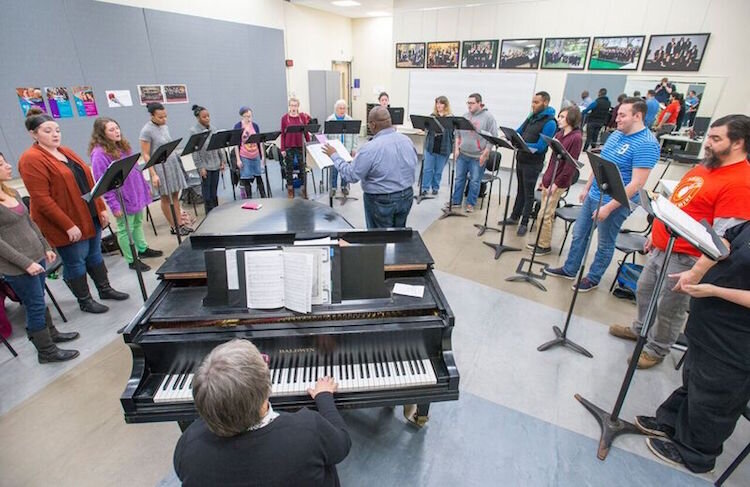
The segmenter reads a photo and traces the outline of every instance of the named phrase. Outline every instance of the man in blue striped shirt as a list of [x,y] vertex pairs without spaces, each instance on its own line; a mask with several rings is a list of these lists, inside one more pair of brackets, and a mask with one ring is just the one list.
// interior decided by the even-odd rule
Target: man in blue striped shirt
[[[620,171],[627,195],[634,203],[639,201],[638,191],[643,187],[660,154],[659,144],[653,134],[644,126],[644,119],[647,112],[646,103],[640,98],[626,98],[622,103],[617,115],[617,129],[607,140],[601,151],[601,157],[616,164]],[[614,254],[616,238],[623,223],[630,214],[630,208],[623,207],[609,196],[604,194],[597,224],[598,236],[598,245],[596,255],[587,275],[581,281],[579,291],[586,292],[597,287]],[[573,280],[583,259],[587,241],[600,195],[600,190],[592,174],[580,198],[583,206],[575,225],[570,251],[563,267],[545,269],[546,274]]]
[[326,145],[324,152],[330,157],[343,180],[348,183],[360,182],[364,193],[364,209],[367,228],[380,228],[405,227],[408,214],[412,205],[417,157],[416,149],[410,139],[393,128],[390,115],[386,107],[375,107],[370,112],[368,118],[368,126],[374,135],[372,140],[363,145],[352,162],[348,163],[341,158],[332,146]]

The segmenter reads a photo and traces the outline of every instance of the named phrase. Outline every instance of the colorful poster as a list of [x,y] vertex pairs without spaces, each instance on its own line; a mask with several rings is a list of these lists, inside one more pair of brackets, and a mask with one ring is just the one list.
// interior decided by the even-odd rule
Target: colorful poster
[[164,97],[163,90],[161,85],[138,85],[137,87],[138,89],[139,101],[141,105],[145,105],[156,102],[160,103],[164,103]]
[[106,90],[105,92],[109,108],[126,107],[133,105],[131,94],[129,90]]
[[63,118],[73,118],[73,112],[68,91],[66,87],[45,87],[46,96],[48,101],[51,115],[56,119]]
[[92,86],[74,86],[72,89],[75,103],[79,116],[83,117],[86,116],[97,116],[98,112],[95,101]]
[[47,110],[44,101],[41,88],[35,87],[16,88],[18,98],[24,115],[25,116],[31,106],[36,106],[42,109],[46,114]]
[[166,103],[188,103],[188,96],[187,89],[186,85],[182,84],[175,84],[171,85],[163,85]]

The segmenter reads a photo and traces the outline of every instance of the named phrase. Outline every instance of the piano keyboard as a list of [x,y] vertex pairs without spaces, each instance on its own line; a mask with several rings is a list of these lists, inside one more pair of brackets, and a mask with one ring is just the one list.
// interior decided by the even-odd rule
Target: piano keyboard
[[[324,358],[321,364],[317,357],[307,356],[297,356],[281,364],[282,360],[274,360],[270,369],[271,383],[271,397],[277,397],[307,394],[307,388],[313,388],[320,377],[331,376],[339,386],[337,392],[359,392],[427,386],[437,384],[437,378],[429,359],[413,358],[402,359],[395,356],[387,357],[385,353],[373,360],[354,360],[354,354],[341,354],[335,364],[330,356]],[[154,403],[169,403],[192,402],[192,381],[195,374],[188,372],[173,374],[166,374],[153,398]]]

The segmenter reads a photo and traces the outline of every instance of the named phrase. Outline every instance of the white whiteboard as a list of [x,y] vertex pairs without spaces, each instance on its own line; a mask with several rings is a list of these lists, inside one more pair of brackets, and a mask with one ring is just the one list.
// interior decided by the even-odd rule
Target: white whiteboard
[[427,115],[432,113],[435,97],[443,95],[448,98],[454,115],[461,116],[467,111],[466,102],[468,95],[475,92],[481,95],[485,106],[494,117],[499,125],[515,128],[521,125],[531,110],[531,104],[536,82],[536,73],[532,72],[511,73],[505,72],[481,72],[426,70],[415,70],[410,73],[408,114]]

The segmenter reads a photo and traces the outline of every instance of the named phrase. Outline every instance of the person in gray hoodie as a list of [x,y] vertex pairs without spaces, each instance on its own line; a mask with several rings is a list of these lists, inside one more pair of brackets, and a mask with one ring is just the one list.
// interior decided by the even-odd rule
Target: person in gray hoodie
[[[201,187],[206,215],[219,204],[217,195],[219,178],[224,169],[225,164],[222,150],[206,150],[209,143],[209,137],[205,141],[203,146],[197,151],[193,153],[193,160],[201,178]],[[195,125],[189,129],[192,135],[206,131],[215,132],[215,128],[210,123],[210,115],[207,109],[201,106],[193,105],[192,109],[197,121]]]
[[478,133],[483,131],[497,137],[497,124],[495,119],[483,105],[481,95],[477,93],[471,93],[467,99],[468,112],[462,115],[474,125],[476,132],[470,131],[458,131],[454,153],[454,158],[456,170],[454,191],[452,197],[452,204],[460,207],[465,189],[467,176],[469,176],[469,190],[466,202],[466,213],[473,212],[478,197],[483,170],[491,148],[486,140]]

